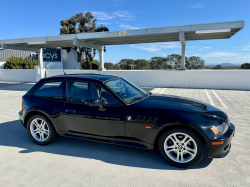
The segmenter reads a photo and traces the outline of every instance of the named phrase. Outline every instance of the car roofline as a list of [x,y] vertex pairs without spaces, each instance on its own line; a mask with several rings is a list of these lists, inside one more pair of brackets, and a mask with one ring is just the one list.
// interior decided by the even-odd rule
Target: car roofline
[[[102,77],[110,77],[109,81],[110,80],[119,78],[123,78],[122,77],[114,75],[105,74],[91,73],[77,73],[75,74],[66,74],[56,75],[48,77],[45,77],[43,78],[44,80],[49,79],[64,78],[73,78],[75,77],[77,79],[86,79],[91,80],[89,79],[96,80],[102,82],[108,81],[106,80],[102,80],[97,77],[84,77],[85,74],[86,76],[90,75]],[[82,77],[77,75],[83,75]]]
[[120,76],[108,74],[93,73],[77,73],[75,74],[66,74],[51,76],[52,77],[62,76],[73,75],[92,75],[107,76],[121,78]]

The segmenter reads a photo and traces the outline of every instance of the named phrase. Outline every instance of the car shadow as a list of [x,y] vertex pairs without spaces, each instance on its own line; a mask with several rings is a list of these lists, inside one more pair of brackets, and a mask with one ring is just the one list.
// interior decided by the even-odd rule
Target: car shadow
[[27,91],[36,83],[27,83],[19,82],[21,83],[5,82],[0,82],[0,90],[18,91]]
[[[46,146],[39,146],[32,142],[28,136],[26,129],[24,128],[19,120],[14,120],[16,121],[11,121],[0,124],[0,146],[6,146],[22,148],[23,150],[18,153],[25,154],[35,152],[42,152],[63,155],[74,157],[86,158],[99,160],[108,163],[119,165],[134,167],[155,169],[168,170],[187,170],[184,168],[180,168],[174,167],[165,162],[162,158],[157,151],[153,151],[133,148],[113,145],[75,139],[60,137],[54,142]],[[208,159],[206,154],[201,162],[197,165],[190,169],[198,169],[207,167],[212,161],[212,159]]]

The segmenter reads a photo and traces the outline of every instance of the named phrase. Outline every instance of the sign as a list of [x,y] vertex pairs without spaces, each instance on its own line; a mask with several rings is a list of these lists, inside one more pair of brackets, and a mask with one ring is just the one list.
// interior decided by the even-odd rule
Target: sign
[[126,31],[120,31],[119,34],[119,36],[126,36]]
[[[61,62],[61,49],[48,48],[44,48],[43,51],[43,61],[46,62]],[[32,53],[29,55],[33,58],[34,58],[38,60],[38,54],[36,53]]]

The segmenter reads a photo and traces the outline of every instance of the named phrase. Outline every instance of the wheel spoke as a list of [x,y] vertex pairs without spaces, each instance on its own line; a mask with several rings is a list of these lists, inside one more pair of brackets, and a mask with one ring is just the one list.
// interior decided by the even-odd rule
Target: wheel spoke
[[167,150],[169,148],[175,148],[175,146],[173,145],[170,146],[166,145]]
[[35,120],[33,120],[33,124],[37,127],[35,128],[39,128],[39,123]]
[[35,132],[31,134],[34,136],[39,132],[35,131],[37,132],[33,131]]
[[42,131],[41,136],[41,140],[44,140],[44,133]]
[[175,139],[171,137],[170,138],[173,142],[175,145],[177,143]]
[[184,141],[188,140],[188,136],[186,136],[182,139],[184,140],[181,140],[181,143],[185,143],[186,145],[186,142]]
[[177,150],[177,161],[179,161],[180,152]]
[[185,152],[193,156],[195,152],[195,150],[188,147],[187,146]]
[[173,145],[169,146],[166,146],[167,153],[168,152],[176,151],[175,150],[175,146]]
[[176,142],[180,142],[180,141],[176,135],[177,134],[173,134],[174,138],[176,141]]
[[41,124],[41,128],[44,129],[45,127],[45,123],[46,125],[45,121],[42,120]]
[[191,147],[186,147],[187,150],[193,152],[195,152],[195,149],[189,148]]
[[183,152],[180,152],[181,157],[181,161],[183,161]]
[[192,139],[189,139],[183,144],[187,145],[191,140]]

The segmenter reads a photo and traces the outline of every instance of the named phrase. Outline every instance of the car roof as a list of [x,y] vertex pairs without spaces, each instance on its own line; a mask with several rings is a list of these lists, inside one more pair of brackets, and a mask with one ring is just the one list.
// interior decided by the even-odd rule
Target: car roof
[[59,75],[45,78],[43,78],[47,80],[60,79],[79,79],[90,80],[90,79],[103,82],[106,81],[114,79],[121,78],[121,77],[113,75],[103,74],[86,73],[81,73],[83,74],[71,74]]

